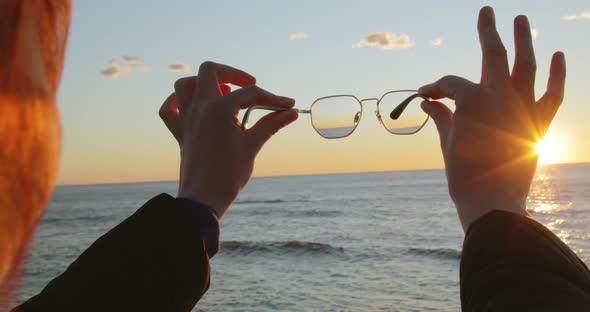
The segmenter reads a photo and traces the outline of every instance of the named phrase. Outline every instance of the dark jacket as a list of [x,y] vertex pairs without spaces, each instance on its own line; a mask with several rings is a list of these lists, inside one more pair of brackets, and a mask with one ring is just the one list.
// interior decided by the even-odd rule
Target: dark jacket
[[475,221],[466,232],[461,260],[460,277],[462,311],[590,311],[590,273],[586,265],[575,255],[573,251],[554,234],[534,219],[503,211],[493,211]]
[[196,225],[194,213],[191,208],[178,199],[162,194],[152,199],[131,216],[96,241],[73,262],[65,272],[50,282],[40,293],[27,301],[15,310],[20,312],[53,311],[59,312],[74,311],[82,312],[89,311],[190,311],[208,289],[210,274],[209,259],[203,234]]
[[[217,237],[206,237],[211,230],[203,231],[204,227],[212,227],[205,214],[199,215],[181,200],[162,194],[149,201],[133,215],[99,239],[89,248],[61,275],[49,283],[42,292],[14,310],[20,312],[53,311],[190,311],[207,290],[209,283],[209,254],[216,252]],[[590,273],[584,263],[555,235],[535,220],[507,212],[495,211],[477,220],[467,231],[462,254],[460,279],[462,311],[590,311]]]

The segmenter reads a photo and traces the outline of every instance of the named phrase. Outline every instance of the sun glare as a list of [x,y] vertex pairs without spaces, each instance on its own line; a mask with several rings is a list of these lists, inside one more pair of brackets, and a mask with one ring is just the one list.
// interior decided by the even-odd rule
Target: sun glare
[[539,164],[551,164],[563,162],[563,151],[564,147],[561,140],[557,137],[552,135],[547,135],[543,140],[536,144],[535,149],[535,153],[539,155]]

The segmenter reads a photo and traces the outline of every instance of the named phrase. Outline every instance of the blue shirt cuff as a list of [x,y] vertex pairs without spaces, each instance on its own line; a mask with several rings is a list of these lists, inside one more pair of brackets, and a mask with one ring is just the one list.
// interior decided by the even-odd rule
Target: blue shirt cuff
[[219,248],[220,227],[218,219],[215,213],[207,206],[199,202],[186,198],[178,198],[183,204],[191,210],[193,221],[200,232],[207,253],[210,259],[218,252]]

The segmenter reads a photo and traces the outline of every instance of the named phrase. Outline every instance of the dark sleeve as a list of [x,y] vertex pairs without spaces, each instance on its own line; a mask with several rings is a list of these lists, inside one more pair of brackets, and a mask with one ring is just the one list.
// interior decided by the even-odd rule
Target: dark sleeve
[[30,299],[14,311],[22,312],[45,311],[190,311],[208,288],[210,275],[209,258],[207,251],[211,241],[203,238],[207,234],[200,229],[211,225],[206,214],[186,205],[182,200],[176,199],[166,194],[161,194],[148,202],[135,213],[96,241],[73,262],[64,273],[50,282],[41,293]]
[[462,311],[590,311],[590,273],[586,265],[554,234],[534,219],[503,211],[493,211],[482,217],[472,224],[466,233],[461,260],[460,275]]

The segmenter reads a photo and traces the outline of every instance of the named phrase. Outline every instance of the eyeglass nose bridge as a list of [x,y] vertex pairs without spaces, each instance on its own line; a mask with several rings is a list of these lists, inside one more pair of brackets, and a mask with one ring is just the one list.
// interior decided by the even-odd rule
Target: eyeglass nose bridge
[[[374,101],[378,104],[380,100],[379,98],[366,98],[358,101],[361,103],[361,107],[363,103],[363,102],[370,101]],[[378,108],[377,110],[374,111],[375,115],[377,118],[379,123],[383,125],[383,123],[381,115],[379,112]]]
[[362,104],[363,102],[370,101],[374,101],[379,102],[379,98],[366,98],[358,101]]
[[378,98],[367,98],[363,99],[357,99],[358,101],[361,105],[361,111],[355,114],[354,121],[355,129],[356,127],[360,121],[360,119],[362,115],[363,108],[363,103],[369,101],[374,101],[378,103],[380,99]]

